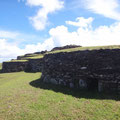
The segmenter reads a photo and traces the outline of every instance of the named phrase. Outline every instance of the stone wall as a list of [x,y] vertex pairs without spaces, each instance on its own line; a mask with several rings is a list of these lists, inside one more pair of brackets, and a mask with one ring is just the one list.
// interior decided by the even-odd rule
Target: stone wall
[[42,72],[43,64],[43,59],[41,58],[37,59],[29,59],[28,64],[25,70],[27,72]]
[[53,48],[51,51],[61,50],[66,49],[74,48],[78,47],[82,47],[78,45],[65,45],[67,46],[57,47]]
[[14,61],[10,62],[3,62],[2,67],[2,71],[3,73],[12,72],[26,71],[27,72],[42,72],[43,64],[43,59],[41,58],[39,59],[29,59],[28,61],[24,62],[20,61],[22,62],[16,62],[18,61],[14,62],[16,61],[12,62]]
[[115,49],[111,50],[107,49],[105,50],[96,50],[88,51],[90,50],[81,51],[66,53],[61,53],[51,54],[45,55],[44,59],[42,76],[42,80],[47,83],[52,83],[58,85],[56,84],[67,86],[72,88],[76,88],[92,90],[104,91],[109,92],[113,91],[115,92],[119,92],[120,88],[120,49]]
[[6,73],[11,72],[17,72],[24,71],[28,63],[27,62],[27,61],[23,62],[3,62],[2,67],[2,72]]

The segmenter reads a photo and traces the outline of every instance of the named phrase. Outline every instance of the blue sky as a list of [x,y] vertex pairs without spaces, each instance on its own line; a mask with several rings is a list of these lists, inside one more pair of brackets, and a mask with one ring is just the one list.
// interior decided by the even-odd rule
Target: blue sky
[[61,0],[0,0],[0,61],[8,60],[12,58],[16,58],[17,55],[22,55],[22,54],[34,52],[44,50],[49,50],[56,46],[61,46],[71,44],[75,44],[85,46],[111,45],[116,45],[120,44],[120,1],[118,0]]

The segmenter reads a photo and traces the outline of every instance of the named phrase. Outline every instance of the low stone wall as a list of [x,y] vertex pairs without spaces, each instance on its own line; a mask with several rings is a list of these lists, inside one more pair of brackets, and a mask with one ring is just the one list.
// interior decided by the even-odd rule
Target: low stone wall
[[24,71],[28,63],[27,61],[23,62],[3,62],[2,67],[2,72],[6,73],[13,72],[17,72]]
[[61,50],[66,49],[75,48],[80,47],[82,46],[76,45],[65,45],[67,46],[57,47],[53,48],[51,51]]
[[78,88],[83,89],[94,90],[110,92],[112,91],[117,92],[119,92],[120,88],[120,49],[115,49],[111,50],[107,49],[109,50],[96,50],[88,51],[90,50],[81,51],[66,53],[61,53],[51,54],[45,55],[44,60],[42,76],[42,80],[47,83],[50,83],[58,85],[62,85],[67,86],[73,88]]
[[43,64],[43,59],[41,58],[37,59],[29,59],[28,61],[22,62],[23,61],[19,62],[15,61],[9,62],[3,62],[2,68],[2,72],[4,73],[7,72],[5,73],[10,72],[17,72],[21,71],[32,72],[42,72]]
[[28,64],[25,70],[27,72],[42,72],[43,64],[43,59],[41,58],[39,59],[30,59],[28,62]]

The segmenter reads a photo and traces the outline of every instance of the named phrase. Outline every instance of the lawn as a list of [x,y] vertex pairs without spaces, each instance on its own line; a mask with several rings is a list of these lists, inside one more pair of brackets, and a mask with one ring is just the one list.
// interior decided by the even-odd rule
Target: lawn
[[118,96],[112,95],[108,95],[90,92],[74,90],[72,89],[45,84],[43,83],[39,80],[41,73],[31,73],[19,72],[17,73],[12,73],[0,74],[0,120],[120,120],[120,102]]

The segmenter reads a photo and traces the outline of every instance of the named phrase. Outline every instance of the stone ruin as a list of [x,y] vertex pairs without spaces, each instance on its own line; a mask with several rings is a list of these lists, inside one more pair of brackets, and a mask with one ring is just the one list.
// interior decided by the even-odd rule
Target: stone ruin
[[[2,71],[0,71],[4,73],[11,72],[18,72],[22,71],[31,72],[42,72],[43,64],[43,58],[34,58],[28,59],[28,57],[33,57],[35,55],[42,55],[44,56],[48,51],[46,50],[44,51],[38,52],[26,54],[22,56],[18,56],[16,61],[14,58],[12,61],[7,62],[3,62],[2,67]],[[56,50],[59,50],[71,48],[79,47],[81,46],[73,45],[68,45],[66,46],[60,47],[56,47],[51,50],[51,51],[54,50],[52,51]]]
[[65,45],[67,46],[57,47],[53,48],[51,51],[61,50],[66,49],[75,48],[80,47],[82,46],[76,45]]
[[26,68],[28,64],[28,62],[27,61],[21,62],[13,61],[15,62],[3,62],[2,67],[2,71],[3,73],[16,72],[24,71]]
[[38,52],[26,54],[23,56],[18,56],[16,61],[15,59],[14,59],[8,62],[3,62],[2,67],[2,71],[0,71],[4,73],[11,72],[18,72],[22,71],[31,72],[41,72],[42,70],[43,62],[43,58],[27,59],[27,57],[31,57],[31,55],[36,54],[40,55],[44,55],[47,51],[46,50],[44,51]]
[[104,91],[105,92],[109,92],[113,91],[119,93],[120,91],[120,49],[116,49],[110,50],[111,49],[107,49],[103,50],[90,50],[92,51],[87,50],[74,52],[67,53],[67,52],[52,54],[45,55],[43,59],[44,63],[43,65],[42,78],[43,82],[47,83],[51,83],[56,85],[60,85],[67,86],[71,88],[85,89],[92,90],[96,90],[100,92]]
[[72,88],[83,89],[92,90],[96,90],[100,92],[104,91],[105,92],[111,92],[120,93],[120,49],[102,49],[100,50],[87,50],[70,52],[66,52],[56,53],[46,54],[43,58],[39,59],[33,59],[29,60],[26,62],[3,62],[3,67],[2,71],[5,72],[15,72],[24,71],[22,70],[29,72],[42,72],[42,76],[41,78],[43,82],[47,83],[51,83],[57,85],[61,85]]
[[2,67],[2,71],[3,73],[18,72],[22,71],[29,72],[42,72],[43,64],[43,59],[41,58],[37,59],[30,59],[24,62],[25,61],[19,61],[21,62],[17,61],[5,62],[3,62]]

